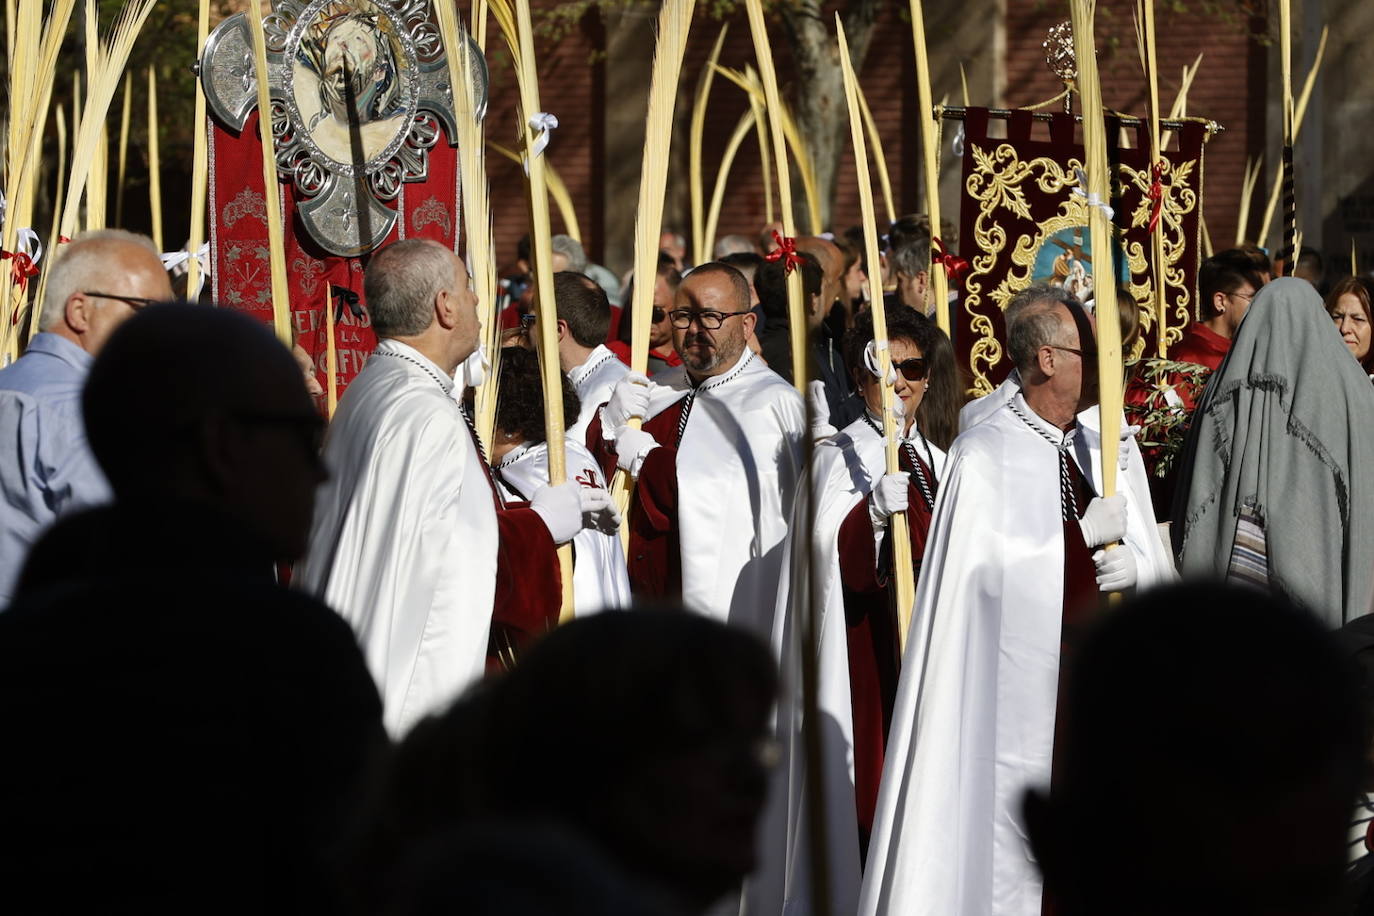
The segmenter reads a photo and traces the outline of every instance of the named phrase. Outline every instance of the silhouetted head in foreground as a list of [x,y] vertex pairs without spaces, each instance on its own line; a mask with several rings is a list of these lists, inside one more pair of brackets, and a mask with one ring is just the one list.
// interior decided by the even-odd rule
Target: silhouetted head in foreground
[[167,507],[195,507],[232,521],[268,560],[292,560],[304,553],[316,488],[324,477],[317,450],[322,426],[292,355],[263,324],[238,313],[209,307],[178,304],[149,307],[127,321],[114,333],[94,363],[83,398],[83,415],[91,448],[122,506],[157,513]]
[[1062,764],[1053,797],[1033,788],[1025,802],[1032,847],[1045,876],[1046,895],[1064,916],[1107,913],[1152,916],[1195,914],[1322,914],[1340,910],[1347,819],[1361,779],[1364,756],[1364,724],[1351,666],[1315,618],[1267,595],[1206,584],[1158,589],[1112,614],[1081,650],[1068,690]]
[[430,836],[464,821],[536,820],[563,825],[586,837],[624,872],[674,901],[676,909],[699,912],[736,886],[755,867],[755,827],[765,801],[770,750],[767,731],[778,684],[770,652],[752,636],[697,615],[666,609],[603,613],[563,625],[535,644],[513,671],[467,695],[443,716],[420,724],[399,748],[385,803],[390,858],[401,855]]

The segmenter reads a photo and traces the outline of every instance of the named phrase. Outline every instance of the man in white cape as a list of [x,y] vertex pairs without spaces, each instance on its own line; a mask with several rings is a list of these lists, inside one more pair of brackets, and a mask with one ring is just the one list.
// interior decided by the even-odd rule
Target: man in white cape
[[[587,276],[570,271],[562,271],[554,275],[554,290],[559,338],[558,353],[561,368],[573,386],[581,405],[576,422],[566,429],[569,438],[585,445],[587,430],[598,408],[608,400],[615,385],[631,371],[605,344],[611,322],[611,306],[603,289]],[[546,299],[539,295],[536,302],[536,311]]]
[[1009,347],[1022,383],[992,414],[959,437],[952,446],[924,558],[915,614],[905,654],[858,913],[981,916],[1040,916],[1041,882],[1027,846],[1020,801],[1027,786],[1048,786],[1052,773],[1062,650],[1096,611],[1096,593],[1144,587],[1172,578],[1172,567],[1154,532],[1154,518],[1144,481],[1128,473],[1117,496],[1101,499],[1101,439],[1080,434],[1074,417],[1092,402],[1096,366],[1088,321],[1075,299],[1048,288],[1009,327]]
[[[520,347],[506,347],[501,356],[498,402],[491,457],[496,479],[508,503],[528,501],[531,494],[549,483],[546,426],[538,358],[533,352]],[[632,601],[623,549],[618,531],[589,528],[581,531],[573,538],[573,582],[575,611],[579,617],[602,610],[628,608]],[[564,442],[567,478],[588,487],[605,488],[598,464],[586,447],[569,435]],[[576,397],[565,382],[565,414],[574,415],[578,409]]]
[[[621,380],[593,423],[587,441],[608,472],[617,465],[637,478],[631,507],[628,563],[631,588],[638,599],[680,600],[687,608],[750,629],[778,650],[773,622],[779,584],[788,574],[786,540],[801,469],[802,439],[807,433],[802,397],[745,346],[755,324],[747,282],[734,267],[711,261],[694,269],[678,288],[670,313],[675,346],[685,364],[657,376],[651,385],[631,377]],[[634,416],[646,416],[642,431],[625,425]]]
[[385,726],[398,736],[423,716],[441,709],[484,672],[495,606],[525,627],[557,616],[561,590],[554,545],[570,540],[585,524],[602,522],[614,512],[607,493],[572,482],[534,492],[530,509],[504,509],[460,400],[454,373],[477,349],[479,326],[464,264],[453,252],[430,241],[406,240],[376,252],[365,276],[366,304],[380,343],[339,403],[323,452],[330,478],[318,495],[307,556],[296,573],[298,585],[336,609],[353,627],[383,699]]

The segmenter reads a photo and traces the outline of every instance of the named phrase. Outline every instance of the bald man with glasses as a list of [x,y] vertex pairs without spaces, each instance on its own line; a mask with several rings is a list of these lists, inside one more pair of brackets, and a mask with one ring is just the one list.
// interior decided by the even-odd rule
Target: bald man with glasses
[[[681,600],[688,608],[771,638],[779,583],[787,572],[784,544],[801,467],[801,444],[806,430],[803,404],[798,394],[746,346],[755,324],[747,280],[732,266],[712,261],[694,269],[680,284],[668,313],[675,348],[684,365],[656,375],[652,382],[632,375],[618,383],[590,426],[587,440],[609,472],[618,466],[636,479],[630,515],[630,550],[627,558],[632,590],[637,598]],[[640,431],[626,425],[633,416],[646,418]]]
[[110,489],[87,444],[80,406],[81,393],[92,362],[117,327],[147,305],[173,298],[170,283],[156,248],[148,238],[118,229],[83,234],[60,248],[49,269],[38,324],[39,330],[18,362],[0,371],[0,504],[6,508],[0,514],[0,609],[9,604],[15,579],[32,544],[61,514],[109,501]]

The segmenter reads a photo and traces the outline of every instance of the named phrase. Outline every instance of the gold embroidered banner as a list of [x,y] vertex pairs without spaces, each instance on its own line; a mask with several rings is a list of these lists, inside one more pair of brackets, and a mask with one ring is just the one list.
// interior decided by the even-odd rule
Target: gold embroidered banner
[[[1087,230],[1088,199],[1081,186],[1083,147],[1075,138],[1075,116],[1057,112],[1048,124],[1048,139],[1032,139],[1032,111],[1015,111],[1007,123],[1007,139],[988,137],[988,109],[965,110],[960,245],[970,264],[952,321],[954,342],[972,396],[987,394],[1011,372],[1002,314],[1013,295],[1035,282],[1046,282],[1065,287],[1082,299],[1091,298],[1093,255]],[[1113,184],[1111,206],[1116,233],[1114,257],[1119,287],[1140,304],[1141,337],[1127,360],[1154,351],[1161,332],[1167,348],[1195,318],[1194,292],[1200,244],[1204,122],[1190,122],[1175,134],[1177,150],[1166,152],[1157,173],[1150,162],[1144,127],[1135,132],[1130,149],[1121,147],[1119,121],[1107,118]],[[1149,233],[1156,197],[1158,201],[1157,231],[1164,233],[1165,310],[1163,328],[1155,311]]]

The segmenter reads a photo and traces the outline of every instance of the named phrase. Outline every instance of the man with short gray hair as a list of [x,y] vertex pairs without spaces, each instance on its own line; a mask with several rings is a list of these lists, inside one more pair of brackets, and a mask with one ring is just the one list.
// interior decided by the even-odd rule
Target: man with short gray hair
[[[500,499],[478,440],[460,405],[465,387],[453,374],[477,348],[479,323],[465,265],[451,250],[431,241],[405,240],[377,251],[366,270],[364,293],[379,345],[340,401],[323,450],[330,478],[319,492],[306,559],[297,570],[297,584],[336,609],[353,627],[383,698],[385,726],[397,737],[420,719],[440,709],[483,674],[491,640],[542,632],[558,615],[561,591],[554,545],[569,542],[584,526],[614,530],[616,520],[609,493],[573,482],[534,491],[529,508],[507,508]],[[517,645],[501,645],[505,659]]]
[[1021,799],[1026,787],[1049,787],[1060,749],[1055,745],[1059,687],[1079,635],[1098,615],[1100,593],[1127,591],[1172,579],[1172,565],[1155,532],[1154,517],[1138,452],[1116,495],[1103,498],[1101,438],[1079,422],[1096,400],[1096,350],[1090,320],[1076,300],[1040,289],[1019,302],[1007,335],[1021,383],[988,417],[959,436],[951,447],[930,532],[886,750],[886,761],[858,911],[863,916],[892,912],[977,913],[993,916],[1040,916],[1041,881],[1026,847]]
[[116,328],[146,304],[173,298],[170,283],[154,245],[148,238],[118,229],[83,234],[60,248],[47,273],[46,291],[39,316],[39,331],[17,363],[0,371],[0,504],[6,507],[0,515],[0,609],[9,603],[15,579],[33,542],[57,517],[72,510],[105,502],[110,498],[109,486],[89,451],[81,415],[81,394],[92,360]]

